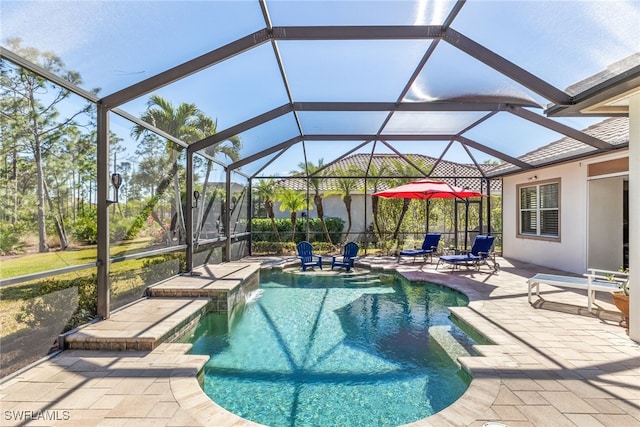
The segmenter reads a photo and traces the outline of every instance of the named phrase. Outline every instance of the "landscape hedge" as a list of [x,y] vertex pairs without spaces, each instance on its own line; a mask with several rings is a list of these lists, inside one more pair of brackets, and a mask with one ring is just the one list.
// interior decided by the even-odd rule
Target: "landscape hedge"
[[[271,221],[269,218],[252,218],[252,242],[282,242],[291,242],[291,219],[275,219],[280,239],[278,240]],[[306,229],[308,222],[309,232],[309,240],[311,243],[318,242],[327,242],[322,226],[321,221],[317,218],[303,219],[299,218],[296,222],[296,230],[293,242],[297,244],[301,241],[307,240]],[[340,242],[345,223],[341,218],[333,217],[326,217],[325,221],[331,240],[334,245]]]

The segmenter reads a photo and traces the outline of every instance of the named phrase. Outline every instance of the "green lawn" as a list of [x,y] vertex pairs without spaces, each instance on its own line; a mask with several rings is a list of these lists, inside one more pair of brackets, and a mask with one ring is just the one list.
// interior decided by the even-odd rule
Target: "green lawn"
[[[76,265],[96,262],[97,250],[95,245],[70,250],[60,251],[51,251],[47,253],[37,253],[8,258],[2,260],[0,270],[0,279],[4,279],[26,275]],[[112,245],[110,252],[112,257],[120,256],[130,253],[139,252],[150,245],[151,239],[137,239],[139,240],[129,241],[117,245]]]
[[[16,317],[26,302],[34,298],[34,295],[40,295],[39,289],[45,281],[52,279],[59,280],[71,280],[83,277],[89,277],[95,273],[95,268],[58,275],[49,279],[40,279],[3,287],[0,291],[0,322],[2,329],[0,336],[4,337],[29,326],[18,321]],[[3,278],[14,277],[64,267],[70,265],[86,263],[95,261],[96,253],[96,247],[89,247],[77,250],[28,255],[2,261],[2,270]],[[116,299],[118,295],[137,289],[145,284],[139,272],[145,269],[144,264],[146,259],[132,259],[112,264],[110,271],[112,280],[112,297]],[[116,256],[138,251],[148,247],[148,241],[140,240],[132,243],[111,248],[111,255]]]

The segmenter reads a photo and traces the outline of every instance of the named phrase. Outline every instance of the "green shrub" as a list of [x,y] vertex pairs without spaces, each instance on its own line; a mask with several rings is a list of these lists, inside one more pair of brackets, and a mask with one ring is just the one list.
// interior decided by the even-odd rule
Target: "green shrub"
[[[325,220],[328,231],[332,241],[335,245],[341,241],[345,223],[341,218],[335,217],[326,217]],[[321,239],[316,240],[326,242],[326,238],[323,235]],[[319,227],[318,231],[322,231],[321,225],[318,220]]]
[[31,327],[37,327],[59,325],[62,333],[87,322],[96,316],[97,310],[97,276],[93,273],[91,276],[81,277],[66,280],[48,279],[34,287],[22,298],[27,301],[16,315],[16,321],[25,323]]
[[327,242],[319,242],[317,241],[312,243],[313,247],[313,250],[314,254],[322,254],[335,253],[335,245],[333,245]]
[[162,254],[154,257],[143,259],[142,268],[140,271],[145,286],[148,286],[166,279],[186,270],[186,258],[184,252],[176,252],[172,253]]
[[123,235],[123,240],[132,240],[136,238],[146,226],[148,220],[148,216],[138,215],[132,219],[127,219],[126,224],[126,228]]
[[131,223],[136,220],[119,218],[115,220],[111,217],[110,232],[110,237],[112,241],[132,240],[138,233],[133,234],[133,238],[131,231]]
[[4,223],[0,224],[0,254],[9,254],[19,251],[24,244],[21,238],[24,234],[25,225],[19,222],[15,224],[10,224]]
[[[296,243],[290,242],[252,242],[252,255],[296,255]],[[335,253],[335,247],[327,242],[314,242],[313,244],[314,253],[321,254]]]
[[[269,218],[252,218],[252,240],[255,242],[277,242],[278,240],[271,221]],[[281,240],[286,240],[288,235],[290,236],[291,225],[290,220],[276,219],[275,222]]]
[[[309,231],[309,241],[313,243],[316,242],[326,242],[326,237],[323,230],[321,221],[317,218],[312,218],[308,219],[297,219],[294,241],[296,244],[306,239],[306,228],[308,223]],[[277,242],[277,237],[275,233],[270,219],[266,218],[252,218],[252,242]],[[344,227],[344,222],[341,218],[331,217],[326,217],[325,222],[331,239],[334,244],[340,241],[342,232]],[[290,219],[276,219],[275,221],[281,242],[291,241],[291,223]]]
[[97,217],[96,208],[85,211],[83,215],[77,218],[74,233],[76,240],[88,244],[97,244]]
[[287,255],[295,253],[296,247],[294,243],[290,242],[272,242],[261,241],[257,242],[252,242],[252,253],[255,255]]
[[[110,237],[112,241],[131,240],[135,238],[145,224],[144,222],[137,222],[137,218],[123,218],[118,215],[110,215]],[[97,244],[97,212],[95,208],[85,211],[85,213],[77,219],[74,230],[75,238],[79,241],[88,244]]]

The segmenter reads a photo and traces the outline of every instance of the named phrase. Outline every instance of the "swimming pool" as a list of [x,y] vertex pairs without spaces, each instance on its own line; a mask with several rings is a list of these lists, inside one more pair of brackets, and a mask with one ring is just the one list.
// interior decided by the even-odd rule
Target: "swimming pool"
[[461,396],[471,380],[452,358],[473,353],[471,347],[476,342],[449,319],[448,306],[467,305],[465,295],[436,285],[409,282],[396,276],[390,284],[382,284],[375,274],[308,275],[273,271],[261,273],[260,287],[229,326],[225,315],[210,314],[204,317],[191,338],[193,354],[207,354],[211,357],[205,368],[204,391],[218,404],[241,417],[270,426],[394,426],[424,418],[447,407]]

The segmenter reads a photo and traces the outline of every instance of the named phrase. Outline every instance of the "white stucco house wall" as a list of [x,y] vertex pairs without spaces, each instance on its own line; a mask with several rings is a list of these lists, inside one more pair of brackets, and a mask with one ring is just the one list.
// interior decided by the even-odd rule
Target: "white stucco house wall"
[[[611,118],[590,127],[584,131],[620,148],[609,152],[575,160],[566,160],[550,166],[503,176],[503,256],[579,274],[585,273],[587,268],[617,270],[628,262],[628,205],[625,201],[625,190],[628,198],[629,161],[628,157],[629,127],[628,118]],[[526,223],[531,211],[526,201],[528,190],[533,194],[542,187],[552,200],[557,189],[557,231],[554,224],[548,225],[546,231],[540,223],[545,207],[538,207],[538,217]],[[563,138],[519,158],[533,164],[537,161],[550,161],[554,156],[565,158],[577,155],[586,147],[569,138]],[[552,222],[555,209],[551,203],[552,208],[547,213]]]
[[[366,197],[366,216],[365,213],[365,197],[363,193],[352,194],[352,202],[351,206],[352,212],[352,226],[349,234],[360,233],[364,233],[373,220],[370,195]],[[346,208],[341,196],[333,194],[323,197],[324,218],[332,217],[341,218],[344,222],[344,227],[343,232],[346,232],[348,225]],[[274,212],[277,219],[286,219],[290,218],[290,213],[288,210],[284,211],[280,211],[280,203],[276,201],[274,204]],[[317,211],[313,201],[313,195],[310,195],[310,208],[309,215],[310,218],[317,218]],[[303,211],[297,213],[298,220],[301,219]]]
[[[430,178],[434,180],[443,180],[455,185],[466,188],[486,194],[486,190],[480,182],[483,175],[478,166],[488,171],[493,165],[479,165],[450,162],[419,154],[408,154],[403,155],[426,172],[431,171]],[[361,170],[366,170],[370,162],[373,167],[380,168],[384,163],[392,170],[395,162],[404,162],[403,158],[394,154],[353,154],[328,165],[323,175],[333,177],[350,167],[355,167]],[[364,179],[357,179],[357,189],[352,194],[352,225],[350,233],[364,233],[373,222],[371,202],[372,185],[369,181],[366,197],[363,192],[364,184]],[[327,178],[321,182],[321,190],[324,195],[323,200],[324,216],[342,218],[345,223],[345,233],[348,226],[347,213],[342,196],[339,192],[336,178]],[[301,191],[306,191],[306,181],[302,179],[291,179],[281,181],[283,186]],[[309,197],[311,209],[309,213],[309,218],[317,218],[317,212],[313,201],[314,191],[311,187]],[[289,218],[289,211],[280,212],[280,202],[275,202],[274,207],[276,218]],[[501,188],[501,180],[497,179],[491,182],[491,194],[500,194]],[[382,190],[387,188],[386,184],[381,184],[378,190]],[[415,176],[412,180],[424,179],[424,177]],[[302,211],[297,215],[300,218]]]

